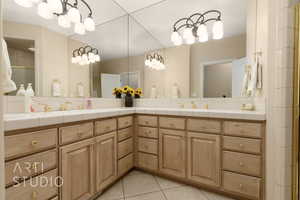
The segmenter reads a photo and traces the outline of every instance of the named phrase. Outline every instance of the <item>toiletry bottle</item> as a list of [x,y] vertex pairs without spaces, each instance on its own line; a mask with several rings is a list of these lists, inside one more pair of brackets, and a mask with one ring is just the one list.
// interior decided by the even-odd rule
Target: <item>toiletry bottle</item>
[[34,96],[34,92],[32,87],[32,83],[28,83],[28,85],[26,91],[26,96],[30,96],[30,97]]
[[21,84],[19,89],[16,94],[16,96],[25,96],[26,92],[24,86],[24,84]]

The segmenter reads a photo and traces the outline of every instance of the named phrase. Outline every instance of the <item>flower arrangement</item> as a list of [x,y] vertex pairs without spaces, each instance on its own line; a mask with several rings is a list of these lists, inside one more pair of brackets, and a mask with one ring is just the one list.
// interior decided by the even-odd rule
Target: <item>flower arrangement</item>
[[124,94],[126,96],[130,97],[139,98],[141,97],[143,93],[142,94],[142,89],[140,88],[134,89],[128,86],[125,86],[121,88],[114,88],[113,93],[113,95],[117,98],[122,98],[122,94]]
[[122,92],[124,91],[120,88],[114,88],[113,91],[113,95],[117,98],[121,98],[122,96]]
[[141,88],[137,88],[134,92],[135,99],[136,98],[141,98],[141,97],[143,93],[142,94],[142,89]]

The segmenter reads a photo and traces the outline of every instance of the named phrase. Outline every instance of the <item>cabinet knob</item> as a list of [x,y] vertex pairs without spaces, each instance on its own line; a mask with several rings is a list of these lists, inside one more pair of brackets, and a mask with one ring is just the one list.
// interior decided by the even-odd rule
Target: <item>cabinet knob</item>
[[77,134],[80,139],[83,135],[83,132],[78,132],[78,134]]
[[240,149],[241,148],[244,148],[244,145],[243,144],[239,144]]
[[106,126],[105,129],[107,131],[111,128],[108,126]]
[[31,145],[34,146],[36,146],[38,143],[38,141],[34,140],[32,142],[31,140]]
[[148,125],[150,123],[148,121],[144,121],[146,122],[144,123]]
[[238,164],[242,167],[245,165],[243,164],[245,163],[241,162]]
[[38,192],[34,191],[32,193],[32,200],[37,200],[37,193]]
[[240,191],[241,190],[243,189],[243,184],[239,184]]
[[172,123],[170,123],[170,127],[174,128],[176,126]]

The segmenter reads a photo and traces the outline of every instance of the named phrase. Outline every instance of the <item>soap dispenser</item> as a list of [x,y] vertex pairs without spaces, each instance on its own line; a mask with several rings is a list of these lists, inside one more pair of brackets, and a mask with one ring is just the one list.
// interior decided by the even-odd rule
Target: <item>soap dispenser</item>
[[20,87],[16,94],[16,96],[25,96],[26,94],[25,87],[24,89],[24,84],[20,84]]
[[34,92],[32,87],[32,83],[28,83],[28,85],[26,91],[26,96],[30,96],[30,97],[34,96]]

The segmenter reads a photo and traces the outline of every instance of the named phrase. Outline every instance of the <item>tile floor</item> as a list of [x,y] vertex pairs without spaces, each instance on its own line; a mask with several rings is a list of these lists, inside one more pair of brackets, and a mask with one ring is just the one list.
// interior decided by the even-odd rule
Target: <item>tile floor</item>
[[182,184],[139,171],[134,170],[126,176],[116,183],[106,191],[98,198],[95,200],[235,200],[230,198],[225,197],[215,194]]

